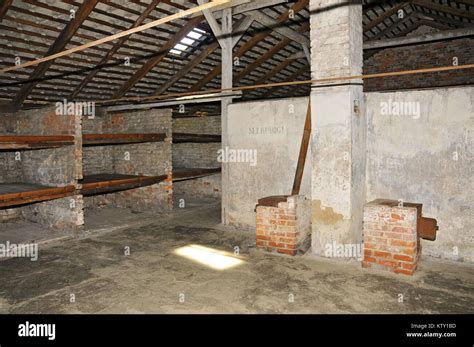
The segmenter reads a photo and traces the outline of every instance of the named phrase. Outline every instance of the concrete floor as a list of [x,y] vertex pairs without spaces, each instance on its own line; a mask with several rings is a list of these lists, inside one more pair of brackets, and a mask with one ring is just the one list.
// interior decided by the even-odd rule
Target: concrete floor
[[[415,277],[408,277],[365,270],[356,262],[336,262],[307,256],[294,258],[263,253],[255,249],[253,235],[221,230],[219,226],[220,209],[218,204],[208,202],[203,205],[198,203],[164,216],[139,215],[133,220],[128,217],[127,222],[122,222],[110,211],[93,211],[97,214],[96,227],[102,226],[103,222],[115,223],[111,232],[100,232],[86,238],[62,240],[58,242],[41,245],[39,261],[32,262],[28,259],[11,259],[0,262],[0,313],[474,313],[474,265],[448,262],[423,257]],[[239,247],[242,264],[226,270],[216,270],[176,254],[174,250],[189,245],[198,245],[229,252]],[[130,255],[123,254],[126,247],[130,247]],[[401,293],[404,303],[398,302]]]

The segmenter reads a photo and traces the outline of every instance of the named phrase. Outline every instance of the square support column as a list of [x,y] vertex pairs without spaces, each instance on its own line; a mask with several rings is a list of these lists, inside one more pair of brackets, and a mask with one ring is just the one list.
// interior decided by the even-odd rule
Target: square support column
[[[324,256],[326,246],[335,242],[339,244],[358,244],[362,242],[362,230],[363,208],[365,201],[365,142],[366,124],[362,80],[350,80],[348,81],[337,81],[330,84],[314,84],[312,90],[312,140],[312,249],[315,254]],[[312,79],[319,79],[362,74],[363,54],[362,29],[362,5],[339,0],[310,0],[311,20],[311,57]]]

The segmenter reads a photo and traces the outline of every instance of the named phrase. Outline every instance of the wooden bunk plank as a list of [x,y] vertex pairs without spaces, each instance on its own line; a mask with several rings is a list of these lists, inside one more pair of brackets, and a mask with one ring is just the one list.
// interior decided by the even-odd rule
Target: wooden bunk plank
[[173,171],[173,182],[187,180],[191,179],[195,179],[215,174],[221,172],[221,168],[213,168],[209,169],[197,168],[175,168]]
[[131,175],[109,174],[100,174],[94,175],[85,176],[83,180],[78,182],[82,185],[81,192],[83,195],[98,194],[102,192],[107,192],[114,189],[117,190],[127,190],[155,184],[162,182],[167,179],[167,175],[155,176],[139,176]]
[[66,197],[75,194],[75,186],[55,187],[49,187],[36,184],[24,183],[14,182],[16,183],[4,183],[0,184],[0,207],[15,206],[21,205],[33,202],[38,202],[51,200]]
[[200,134],[178,133],[173,133],[173,143],[221,143],[222,139],[221,135],[210,135]]
[[129,144],[138,143],[157,142],[161,142],[165,140],[167,136],[163,133],[150,133],[146,134],[83,134],[83,145],[85,146],[113,144]]
[[56,148],[60,147],[74,144],[74,137],[65,135],[63,136],[20,136],[2,135],[0,138],[0,149],[4,150],[21,149],[37,149]]

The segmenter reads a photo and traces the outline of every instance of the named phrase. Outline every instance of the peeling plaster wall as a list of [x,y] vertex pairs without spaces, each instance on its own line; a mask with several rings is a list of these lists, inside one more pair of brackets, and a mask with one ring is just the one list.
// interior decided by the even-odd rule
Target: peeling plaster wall
[[[473,146],[474,134],[474,87],[460,87],[429,90],[386,93],[367,93],[368,134],[367,143],[367,202],[379,198],[402,199],[407,202],[423,203],[423,216],[437,218],[439,227],[438,236],[436,242],[422,241],[422,254],[470,262],[474,261],[474,208],[473,204],[474,180]],[[420,102],[420,117],[382,114],[382,102]]]
[[[254,210],[258,199],[273,195],[287,195],[291,193],[304,127],[309,98],[289,98],[284,99],[250,102],[234,104],[229,106],[229,130],[228,141],[230,149],[257,149],[257,164],[254,168],[247,163],[229,163],[228,168],[228,174],[222,174],[222,193],[228,197],[223,200],[225,212],[226,224],[245,229],[251,229],[255,227],[255,214]],[[310,197],[311,187],[311,169],[310,162],[311,154],[308,152],[301,190],[301,194]]]

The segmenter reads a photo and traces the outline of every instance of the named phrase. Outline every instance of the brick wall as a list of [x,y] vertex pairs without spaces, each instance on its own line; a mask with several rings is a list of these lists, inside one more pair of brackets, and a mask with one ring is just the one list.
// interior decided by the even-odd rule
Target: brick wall
[[363,235],[364,239],[364,258],[362,264],[363,268],[369,268],[385,270],[400,274],[412,275],[416,269],[419,257],[421,253],[420,239],[417,235],[417,207],[392,207],[376,201],[366,205],[364,211]]
[[[222,166],[218,161],[218,152],[222,147],[221,143],[181,143],[177,144],[173,144],[173,167],[180,168],[217,168]],[[175,182],[174,187],[176,195],[187,197],[201,197],[220,198],[222,193],[222,183],[220,174],[210,176],[193,180]],[[213,116],[211,117],[199,117],[179,118],[173,119],[173,133],[201,134],[214,135],[221,135],[221,117]]]
[[112,146],[94,146],[92,147],[83,147],[83,159],[82,163],[83,167],[83,175],[87,175],[109,173],[114,173],[114,150]]
[[[222,147],[220,143],[181,143],[173,145],[173,166],[183,168],[212,168],[221,167],[221,164],[217,161],[218,155],[218,150]],[[203,134],[214,135],[221,135],[221,117],[191,117],[187,118],[178,118],[173,120],[173,133]]]
[[[166,133],[168,137],[167,141],[161,142],[122,145],[85,147],[83,153],[83,169],[85,175],[108,173],[135,175],[156,176],[170,174],[172,166],[171,132],[172,122],[170,110],[150,110],[121,114],[117,113],[111,114],[99,111],[96,117],[91,119],[86,117],[83,120],[83,132],[88,134],[101,133],[105,134],[128,133]],[[172,183],[169,178],[166,182],[146,187],[93,197],[85,197],[86,207],[94,207],[98,204],[110,204],[121,207],[128,207],[136,209],[151,209],[155,210],[168,209],[172,207]]]
[[[459,65],[474,64],[474,38],[462,38],[452,40],[421,44],[417,45],[391,48],[384,49],[365,60],[364,69],[364,74],[368,74],[384,72],[399,71],[453,65],[453,58],[457,57]],[[464,85],[472,85],[474,82],[474,72],[471,68],[467,70],[456,70],[436,73],[369,79],[364,81],[364,91],[374,91],[407,89]]]
[[173,132],[178,133],[206,134],[213,135],[221,135],[221,116],[213,116],[211,117],[199,117],[177,118],[173,119]]
[[0,152],[0,183],[13,182],[18,181],[22,177],[21,168],[21,161],[14,159],[21,159],[21,152],[19,157],[17,152],[7,151],[9,152]]
[[257,207],[256,224],[256,243],[257,247],[266,251],[290,255],[304,254],[309,248],[311,243],[310,208],[310,201],[303,196],[289,196],[286,202],[279,202],[278,207],[260,206]]
[[173,186],[174,193],[176,196],[193,197],[220,198],[222,194],[222,183],[221,174],[219,173],[213,175],[191,180],[175,182]]
[[218,152],[222,147],[220,143],[182,143],[173,145],[173,166],[180,168],[214,168],[221,167],[221,163],[218,162]]

